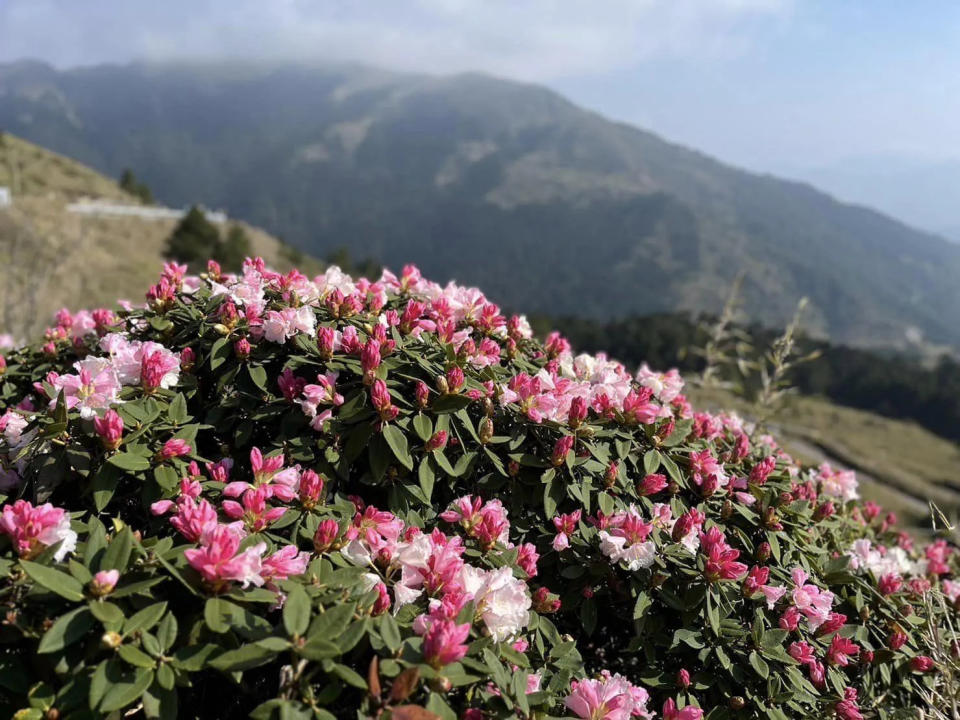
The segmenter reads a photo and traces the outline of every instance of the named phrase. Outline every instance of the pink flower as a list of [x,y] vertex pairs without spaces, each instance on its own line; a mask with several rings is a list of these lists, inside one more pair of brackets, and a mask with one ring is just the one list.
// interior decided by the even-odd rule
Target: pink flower
[[895,628],[891,633],[888,639],[888,646],[892,651],[896,651],[903,647],[904,644],[908,641],[908,637],[905,632],[898,628]]
[[712,455],[709,449],[697,452],[691,452],[689,456],[690,468],[694,481],[698,486],[702,486],[712,478],[713,487],[726,487],[729,481],[721,463]]
[[528,577],[534,577],[538,575],[537,562],[539,559],[539,555],[536,550],[536,547],[531,543],[526,543],[518,547],[517,565],[527,573]]
[[673,699],[669,699],[664,703],[662,714],[663,720],[701,720],[704,714],[702,709],[690,706],[680,709],[678,709]]
[[166,442],[158,452],[154,458],[159,462],[161,462],[190,454],[193,450],[191,445],[186,440],[178,438],[172,438]]
[[176,514],[170,519],[170,523],[186,538],[192,542],[198,542],[206,529],[217,524],[218,520],[216,512],[212,505],[206,500],[202,499],[198,502],[188,497],[180,497],[175,504],[170,501],[160,501],[151,505],[151,512],[156,515],[163,514],[176,506]]
[[914,672],[923,673],[929,672],[935,669],[935,664],[932,658],[921,655],[919,656],[915,656],[910,659],[910,667]]
[[214,524],[205,528],[200,538],[200,548],[184,550],[184,554],[190,566],[197,570],[214,592],[219,592],[226,588],[231,581],[239,582],[245,587],[253,584],[258,586],[263,585],[264,579],[261,574],[262,568],[262,556],[267,547],[265,543],[258,543],[241,552],[239,548],[244,535],[243,530],[233,525]]
[[651,401],[653,393],[650,389],[645,387],[638,390],[632,390],[623,401],[623,412],[624,422],[629,425],[644,424],[652,424],[657,420],[662,408]]
[[438,669],[451,663],[456,662],[465,656],[468,648],[465,643],[470,631],[470,623],[459,625],[452,620],[438,619],[431,622],[424,636],[423,651],[424,659],[432,666]]
[[304,574],[306,571],[310,556],[308,552],[301,552],[295,545],[288,545],[262,561],[261,577],[269,583],[275,580],[283,580]]
[[151,342],[146,342],[140,347],[141,359],[140,381],[144,390],[149,393],[159,388],[169,389],[178,382],[181,363],[181,357],[159,344]]
[[99,597],[110,594],[115,588],[120,576],[119,570],[111,569],[112,570],[101,571],[97,572],[93,577],[90,584],[90,590],[93,595]]
[[116,411],[110,409],[101,417],[94,418],[94,428],[104,447],[109,450],[115,450],[120,446],[124,430],[124,424],[122,419]]
[[247,489],[242,496],[242,504],[232,500],[224,500],[223,505],[223,510],[230,518],[243,521],[249,532],[261,532],[285,514],[286,508],[271,508],[265,503],[271,495],[269,486],[265,485],[254,489]]
[[837,703],[834,708],[837,717],[841,720],[863,720],[863,716],[858,708],[857,699],[857,693],[856,689],[847,687],[844,692],[844,699]]
[[633,685],[618,675],[595,679],[585,679],[571,682],[571,693],[564,700],[564,705],[579,718],[586,720],[629,720],[638,706],[633,693]]
[[718,527],[713,527],[706,533],[701,532],[700,537],[703,552],[707,556],[704,573],[710,582],[714,582],[722,580],[737,580],[747,573],[747,565],[736,561],[740,554],[738,550],[732,548],[727,544],[726,539]]
[[660,492],[667,487],[668,483],[667,478],[661,474],[647,474],[637,485],[637,491],[639,495],[644,497],[656,494]]
[[[101,358],[88,358],[73,364],[79,373],[75,375],[60,375],[53,380],[52,384],[57,393],[62,392],[68,409],[79,409],[81,417],[88,419],[95,417],[99,411],[107,409],[118,402],[118,394],[121,388],[115,371],[109,360]],[[49,408],[54,409],[57,403],[56,395],[50,401]]]
[[18,500],[12,505],[4,505],[0,518],[0,531],[10,537],[16,551],[21,558],[30,559],[37,556],[47,547],[60,544],[53,558],[58,562],[75,549],[78,535],[71,529],[70,516],[65,510],[55,507],[49,503],[35,507],[29,501]]
[[848,665],[850,661],[850,657],[859,655],[861,648],[850,640],[837,634],[833,636],[830,647],[827,652],[827,660],[828,664],[844,667]]
[[232,458],[225,458],[216,463],[207,463],[205,467],[210,478],[215,482],[226,483],[229,479],[234,462]]
[[798,628],[800,619],[801,618],[800,611],[794,606],[790,606],[783,613],[778,623],[779,627],[784,630],[793,631]]
[[794,642],[788,647],[788,652],[796,661],[802,665],[810,664],[815,662],[814,647],[805,642]]

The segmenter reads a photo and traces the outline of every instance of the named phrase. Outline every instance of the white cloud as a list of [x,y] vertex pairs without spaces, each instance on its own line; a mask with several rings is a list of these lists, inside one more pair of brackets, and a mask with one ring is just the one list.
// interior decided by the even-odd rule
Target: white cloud
[[473,69],[534,80],[550,80],[632,67],[649,59],[729,56],[747,50],[760,24],[788,16],[791,0],[388,0],[377,2],[353,2],[346,0],[133,0],[0,0],[0,60],[35,56],[62,65],[128,60],[227,57],[309,60],[357,60],[394,69],[446,72]]

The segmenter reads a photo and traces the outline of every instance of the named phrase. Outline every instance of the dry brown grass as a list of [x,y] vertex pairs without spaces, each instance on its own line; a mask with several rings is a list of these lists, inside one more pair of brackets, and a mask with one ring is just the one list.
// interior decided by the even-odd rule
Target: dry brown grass
[[[85,197],[109,199],[133,204],[140,201],[122,191],[114,182],[80,164],[5,133],[0,144],[0,184],[12,187],[14,205],[0,213],[0,331],[10,332],[19,337],[29,337],[45,328],[54,312],[64,306],[74,309],[113,305],[119,297],[140,303],[148,286],[155,282],[163,261],[162,249],[176,222],[172,220],[150,220],[128,217],[102,217],[82,216],[66,212],[66,203]],[[241,223],[250,239],[253,253],[264,257],[270,265],[283,271],[291,266],[281,242],[263,231]],[[316,261],[308,261],[304,271],[317,270]]]

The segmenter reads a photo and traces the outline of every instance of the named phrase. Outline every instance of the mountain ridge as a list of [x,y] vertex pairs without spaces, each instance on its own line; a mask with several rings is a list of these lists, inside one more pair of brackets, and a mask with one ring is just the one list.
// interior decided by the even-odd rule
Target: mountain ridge
[[0,66],[0,125],[116,175],[121,167],[133,167],[164,201],[174,204],[200,201],[260,225],[316,256],[346,244],[356,256],[374,256],[391,267],[415,261],[428,273],[482,286],[509,307],[559,314],[612,317],[674,309],[717,310],[736,272],[745,270],[744,303],[752,318],[771,326],[783,323],[801,296],[810,296],[809,329],[842,342],[907,347],[915,336],[960,347],[960,330],[950,320],[960,309],[960,292],[951,280],[960,273],[960,248],[867,208],[840,202],[805,183],[738,169],[650,132],[579,107],[551,89],[470,72],[443,77],[396,73],[360,65],[134,65],[61,70],[31,66]]

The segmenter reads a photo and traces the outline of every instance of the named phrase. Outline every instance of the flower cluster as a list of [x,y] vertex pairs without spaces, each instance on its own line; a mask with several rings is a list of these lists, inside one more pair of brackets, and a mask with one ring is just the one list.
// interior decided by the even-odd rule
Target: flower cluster
[[429,281],[413,266],[372,279],[352,278],[333,266],[317,277],[273,271],[252,258],[234,275],[211,263],[202,276],[169,262],[141,307],[59,314],[41,342],[4,353],[0,391],[0,600],[5,606],[4,657],[31,657],[29,668],[6,665],[0,708],[33,716],[110,717],[142,710],[152,717],[175,717],[183,708],[210,717],[462,717],[470,720],[569,716],[592,720],[699,720],[705,717],[890,717],[936,688],[946,656],[926,638],[960,648],[955,614],[960,600],[960,555],[945,537],[920,546],[872,501],[862,502],[854,473],[829,467],[804,468],[743,417],[693,410],[677,371],[629,370],[607,356],[577,354],[557,332],[538,342],[524,317],[505,314],[479,290]]

